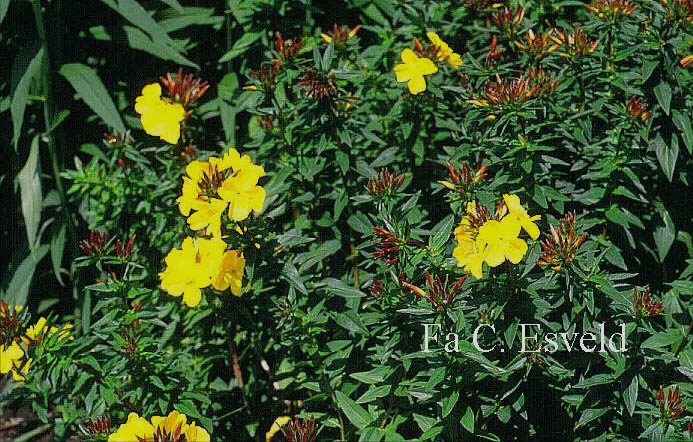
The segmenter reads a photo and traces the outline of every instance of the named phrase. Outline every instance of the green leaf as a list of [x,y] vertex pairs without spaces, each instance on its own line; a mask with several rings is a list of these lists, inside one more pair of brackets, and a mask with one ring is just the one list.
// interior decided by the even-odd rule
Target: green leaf
[[110,127],[121,133],[126,130],[120,115],[106,89],[98,75],[94,70],[87,66],[77,63],[63,65],[60,69],[60,74],[68,80],[83,101]]
[[624,392],[624,399],[629,415],[633,416],[638,396],[639,385],[638,381],[638,377],[639,376],[635,375],[632,380],[628,388]]
[[600,417],[606,413],[610,409],[607,407],[597,409],[588,409],[584,410],[575,428],[579,428]]
[[683,140],[689,153],[693,153],[693,129],[690,118],[687,114],[674,110],[672,113],[672,120],[675,126],[681,131]]
[[676,235],[675,227],[668,211],[662,210],[660,213],[664,222],[664,226],[659,226],[654,230],[653,235],[658,254],[659,261],[664,263],[664,260],[668,254]]
[[51,254],[51,260],[55,276],[59,283],[63,285],[61,270],[61,266],[66,240],[66,223],[64,217],[61,217],[57,228],[51,240],[50,248]]
[[28,297],[29,290],[35,270],[38,264],[48,252],[49,246],[45,244],[38,248],[35,252],[28,255],[16,269],[8,285],[6,293],[6,300],[13,305],[25,305]]
[[178,1],[179,0],[159,0],[162,1],[164,3],[177,10],[180,12],[184,11],[183,7],[182,6]]
[[175,49],[176,44],[171,38],[152,17],[146,9],[135,0],[100,0],[104,3],[116,11],[124,18],[137,27],[151,36],[153,40]]
[[122,26],[127,38],[129,46],[133,49],[144,51],[161,59],[172,61],[180,65],[199,69],[199,66],[182,55],[172,47],[152,38],[139,28],[130,26]]
[[474,413],[471,407],[467,407],[466,411],[464,415],[460,420],[460,423],[469,433],[474,434],[475,418]]
[[[459,399],[460,392],[456,389],[454,389],[449,396],[445,397],[442,401],[442,419],[448,416],[454,408],[457,403]],[[473,428],[473,423],[472,426]]]
[[670,330],[670,332],[663,332],[657,333],[651,336],[647,339],[641,344],[641,348],[652,349],[667,347],[679,341],[682,337],[674,330]]
[[264,31],[258,31],[254,32],[248,32],[244,34],[241,38],[234,43],[231,49],[227,52],[219,59],[219,63],[224,63],[232,60],[246,52],[251,46],[256,41],[263,35]]
[[356,288],[350,286],[341,281],[334,278],[326,278],[323,282],[327,284],[327,291],[329,292],[345,298],[362,298],[366,296],[363,292]]
[[672,135],[672,141],[671,146],[668,146],[659,133],[658,134],[653,141],[657,158],[659,163],[669,182],[673,181],[673,176],[679,151],[678,140],[675,134]]
[[0,24],[1,24],[8,10],[9,6],[11,0],[0,0]]
[[336,391],[335,394],[337,403],[349,421],[361,430],[367,427],[373,419],[369,413],[362,407],[349,398],[349,397],[340,391]]
[[325,51],[323,55],[322,62],[322,66],[323,70],[328,71],[330,67],[334,53],[334,42],[330,42]]
[[672,96],[672,92],[671,88],[668,83],[662,82],[654,88],[654,92],[657,99],[660,105],[666,114],[669,115],[670,111],[670,107]]
[[39,141],[38,135],[33,139],[27,161],[17,176],[17,182],[20,188],[21,204],[22,213],[25,221],[25,228],[27,235],[30,250],[33,252],[37,246],[37,236],[40,223],[43,197],[40,178]]
[[453,231],[454,221],[455,223],[455,217],[451,214],[446,217],[442,220],[432,229],[431,234],[430,245],[431,249],[435,251],[439,251],[448,241]]
[[44,52],[43,46],[31,60],[24,73],[21,77],[14,91],[10,107],[12,118],[14,132],[13,139],[13,143],[16,150],[23,122],[26,105],[28,101],[29,90],[32,81],[38,72],[41,66]]

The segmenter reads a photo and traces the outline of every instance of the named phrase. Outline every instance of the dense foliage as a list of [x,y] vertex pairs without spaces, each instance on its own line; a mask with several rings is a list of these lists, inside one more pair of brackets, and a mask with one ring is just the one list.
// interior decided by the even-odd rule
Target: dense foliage
[[[125,441],[290,440],[383,440],[693,440],[693,212],[690,193],[693,177],[692,73],[693,63],[693,0],[491,1],[483,0],[347,0],[336,2],[245,0],[106,0],[86,2],[59,0],[0,0],[0,49],[9,62],[0,67],[0,138],[5,146],[0,186],[5,207],[2,229],[6,260],[0,290],[0,403],[5,415],[28,405],[34,414],[15,441],[39,438]],[[614,335],[614,346],[599,338]]]

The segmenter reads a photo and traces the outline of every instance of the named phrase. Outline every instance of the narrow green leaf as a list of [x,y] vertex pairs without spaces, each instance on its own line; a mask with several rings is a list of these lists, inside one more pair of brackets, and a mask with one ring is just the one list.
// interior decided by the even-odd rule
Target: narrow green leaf
[[61,270],[61,266],[66,240],[66,223],[64,217],[62,217],[57,228],[51,239],[50,249],[51,253],[51,260],[55,276],[59,283],[63,285]]
[[466,411],[463,417],[461,418],[460,423],[469,433],[474,434],[475,418],[474,413],[471,407],[467,407]]
[[661,136],[661,134],[658,134],[653,141],[657,158],[660,165],[665,174],[665,175],[669,182],[673,181],[673,176],[679,151],[678,142],[678,138],[674,133],[672,136],[671,146],[668,146]]
[[371,415],[362,407],[349,398],[349,397],[340,391],[335,392],[337,403],[349,421],[361,430],[367,427],[372,420]]
[[663,209],[659,212],[662,217],[664,224],[663,226],[659,226],[654,230],[653,235],[658,254],[659,261],[663,263],[674,241],[676,234],[676,230],[670,215],[666,210]]
[[20,191],[22,212],[25,222],[25,228],[27,235],[30,250],[33,252],[37,246],[37,235],[40,224],[42,204],[43,198],[40,178],[39,141],[38,135],[33,139],[27,161],[17,176],[17,181]]
[[0,24],[2,23],[7,12],[9,7],[10,1],[11,0],[0,0]]
[[632,380],[628,388],[624,392],[624,399],[629,415],[633,417],[638,396],[639,385],[638,381],[638,377],[639,376],[635,375]]
[[179,0],[159,0],[163,3],[164,3],[177,10],[180,12],[184,11],[183,7],[182,6],[178,1]]
[[606,413],[609,409],[608,406],[600,409],[588,409],[584,410],[575,428],[579,428],[600,417]]
[[182,55],[172,47],[152,38],[139,28],[131,26],[122,26],[127,38],[129,46],[134,49],[149,53],[163,60],[172,61],[182,66],[192,67],[199,70],[199,66]]
[[242,37],[233,44],[232,48],[219,59],[218,63],[224,63],[233,59],[241,55],[247,51],[251,46],[256,41],[263,35],[263,31],[258,31],[254,32],[249,32],[245,33]]
[[34,273],[38,264],[48,252],[49,246],[45,243],[33,253],[29,254],[16,269],[8,285],[6,293],[6,300],[13,305],[25,305]]
[[367,296],[363,292],[356,288],[350,286],[341,281],[334,278],[326,278],[323,282],[327,284],[327,291],[329,292],[345,298],[361,298]]
[[90,67],[77,63],[63,65],[60,69],[60,74],[67,79],[85,103],[110,127],[119,132],[125,132],[125,126],[112,100],[97,73]]
[[28,101],[29,90],[33,79],[39,71],[42,62],[44,51],[43,46],[32,59],[24,73],[21,77],[14,91],[10,107],[12,118],[14,132],[13,137],[13,143],[16,150],[22,127],[26,105]]
[[669,115],[670,111],[670,107],[672,96],[672,92],[671,88],[668,83],[662,82],[654,88],[654,92],[657,99],[660,105],[666,114]]

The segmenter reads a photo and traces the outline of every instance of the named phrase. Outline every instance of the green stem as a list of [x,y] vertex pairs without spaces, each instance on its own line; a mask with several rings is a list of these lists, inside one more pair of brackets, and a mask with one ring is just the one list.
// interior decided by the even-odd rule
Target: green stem
[[[48,133],[48,128],[53,127],[53,119],[55,115],[55,102],[51,60],[43,9],[39,0],[32,0],[32,5],[36,28],[41,44],[44,49],[43,58],[41,62],[41,68],[40,79],[42,94],[45,98],[43,104],[44,124],[46,128],[45,136],[47,141],[52,173],[62,210],[62,214],[65,220],[68,239],[72,259],[78,256],[77,239],[71,214],[61,176],[56,137],[59,132],[59,128],[55,128],[52,132]],[[70,274],[73,284],[73,298],[77,300],[75,314],[82,319],[83,328],[88,329],[90,321],[90,304],[89,293],[79,291],[78,274],[73,262],[70,266]],[[55,7],[61,8],[59,1]]]

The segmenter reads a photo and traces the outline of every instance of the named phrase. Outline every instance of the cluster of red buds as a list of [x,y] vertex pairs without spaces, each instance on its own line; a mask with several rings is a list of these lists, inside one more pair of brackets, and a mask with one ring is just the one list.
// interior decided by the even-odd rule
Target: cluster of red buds
[[681,67],[686,68],[692,63],[693,63],[693,55],[687,55],[680,60],[679,63]]
[[637,7],[638,6],[634,4],[629,0],[593,0],[593,2],[585,6],[599,18],[604,21],[612,23],[622,17],[632,14]]
[[649,119],[652,115],[648,108],[643,105],[641,97],[631,96],[626,105],[626,111],[629,116],[632,120],[636,120],[644,122]]
[[197,149],[192,145],[188,144],[188,145],[182,148],[179,153],[179,159],[185,164],[189,163],[196,157],[197,153]]
[[578,25],[574,25],[572,30],[562,29],[564,30],[556,30],[548,37],[561,47],[560,55],[564,57],[573,58],[580,58],[592,53],[595,51],[599,43],[599,38],[592,40]]
[[153,435],[153,439],[145,438],[141,438],[138,436],[138,442],[188,442],[185,434],[182,430],[183,423],[181,421],[174,430],[170,433],[164,428],[162,426],[158,426],[156,431]]
[[282,427],[282,431],[288,442],[314,442],[317,437],[317,432],[318,428],[313,416],[311,416],[307,421],[299,418],[295,418],[290,421],[284,426]]
[[457,279],[454,284],[449,285],[448,278],[443,282],[437,274],[434,278],[428,271],[424,271],[424,275],[426,282],[426,291],[406,281],[402,281],[402,285],[408,289],[414,294],[426,300],[439,312],[443,311],[455,300],[456,296],[460,293],[462,285],[466,279],[466,275]]
[[451,190],[453,190],[465,195],[472,191],[476,185],[482,181],[486,176],[488,168],[487,164],[483,164],[475,170],[466,164],[462,164],[459,168],[455,166],[451,163],[447,161],[446,165],[449,173],[450,181],[438,181],[438,183]]
[[321,36],[322,40],[326,43],[334,43],[335,47],[341,47],[345,46],[348,41],[355,36],[361,27],[361,24],[357,25],[350,29],[348,26],[338,26],[335,24],[333,24],[333,30],[326,33],[322,33]]
[[500,57],[505,51],[501,48],[497,48],[497,38],[494,34],[492,36],[488,54],[486,58],[486,67],[489,69],[493,69],[496,65],[496,63]]
[[390,172],[389,168],[382,168],[379,172],[377,177],[370,178],[368,184],[368,190],[372,197],[377,199],[386,196],[391,196],[395,194],[403,184],[405,178],[404,175],[399,175],[394,172]]
[[634,313],[636,318],[640,318],[660,315],[663,311],[663,304],[652,297],[649,289],[647,289],[641,294],[637,287],[634,287],[633,294]]
[[[267,92],[273,91],[275,87],[275,83],[276,77],[280,70],[281,66],[281,61],[278,59],[273,59],[271,63],[262,63],[259,70],[250,70],[250,76],[259,82],[261,87]],[[248,85],[243,87],[244,90],[251,91],[255,91],[259,90],[258,85]]]
[[414,52],[421,57],[427,58],[431,60],[437,60],[440,49],[439,47],[433,44],[429,44],[425,46],[420,40],[413,36]]
[[380,239],[376,244],[377,250],[371,253],[374,258],[383,260],[386,266],[390,266],[394,264],[398,261],[400,249],[404,246],[409,246],[425,248],[426,247],[425,243],[414,239],[404,240],[388,230],[377,227],[373,229],[373,234]]
[[3,300],[0,299],[0,345],[4,345],[14,338],[17,334],[22,325],[22,322],[19,317],[21,307],[12,307]]
[[263,129],[263,131],[267,132],[271,130],[273,125],[273,118],[270,114],[265,116],[256,116],[256,122],[257,120],[259,126]]
[[321,100],[337,92],[336,87],[333,82],[335,75],[333,72],[328,73],[316,69],[310,68],[302,70],[299,74],[299,80],[298,84],[304,89],[306,96],[317,100]]
[[577,236],[575,232],[576,214],[574,211],[567,214],[560,222],[557,229],[552,224],[550,227],[550,234],[545,240],[541,241],[542,251],[541,255],[537,262],[538,265],[549,266],[555,271],[559,271],[565,266],[571,263],[575,258],[577,249],[581,246],[587,237],[586,233]]
[[527,344],[527,349],[525,353],[527,353],[527,362],[533,365],[541,365],[544,361],[542,354],[544,349],[542,344],[538,342],[531,342]]
[[661,384],[658,393],[658,397],[660,412],[663,419],[667,421],[673,420],[680,416],[684,409],[681,405],[681,399],[679,395],[679,388],[677,385],[672,389],[668,389],[666,396]]
[[660,2],[666,9],[665,18],[671,22],[677,23],[683,25],[693,23],[693,0],[660,0]]
[[226,177],[225,173],[219,170],[217,165],[208,164],[207,170],[202,170],[202,176],[198,182],[198,186],[200,193],[210,198],[216,197],[217,191],[222,184]]
[[121,241],[118,237],[115,242],[115,252],[117,257],[122,259],[126,259],[130,257],[132,253],[132,248],[136,238],[136,235],[132,235],[124,245],[123,245]]
[[303,38],[299,39],[296,37],[290,40],[286,40],[282,37],[281,33],[277,32],[276,35],[275,45],[275,49],[277,53],[285,62],[289,63],[298,53],[302,47],[304,42]]
[[176,75],[168,72],[166,77],[161,77],[161,82],[167,89],[170,97],[174,102],[179,103],[186,108],[201,98],[206,93],[209,88],[209,83],[195,77],[191,74],[183,76],[183,72],[181,67]]
[[527,77],[531,87],[535,89],[535,97],[547,98],[553,93],[559,84],[558,80],[554,81],[552,76],[549,74],[544,72],[541,67],[534,68],[530,67],[527,72]]
[[102,255],[105,251],[106,246],[108,238],[107,234],[97,231],[90,230],[88,240],[82,240],[79,245],[81,249],[85,254],[93,256],[97,256]]
[[111,431],[112,424],[110,415],[102,415],[96,418],[91,418],[87,420],[84,424],[80,426],[83,432],[88,435],[99,436],[103,436],[108,435]]
[[133,360],[137,359],[137,355],[138,345],[135,339],[134,333],[139,324],[137,321],[133,321],[130,325],[130,329],[126,328],[126,326],[121,326],[120,334],[126,342],[124,347],[127,354],[130,359]]
[[524,39],[519,39],[514,42],[515,46],[523,52],[524,52],[538,61],[542,59],[545,55],[558,49],[559,45],[550,38],[554,32],[551,30],[543,34],[539,33],[535,33],[531,28],[524,35]]
[[491,19],[508,40],[513,41],[516,39],[517,34],[521,27],[525,12],[524,8],[520,6],[516,10],[512,7],[505,7],[499,11],[491,14]]
[[470,103],[480,107],[487,107],[491,106],[495,107],[516,109],[520,107],[535,96],[538,88],[531,85],[529,79],[523,76],[508,81],[496,74],[496,79],[488,81],[484,92],[481,98],[469,100]]
[[385,292],[385,288],[382,282],[378,279],[373,279],[371,283],[368,288],[370,293],[373,297],[379,297]]

